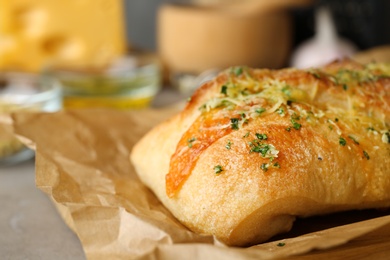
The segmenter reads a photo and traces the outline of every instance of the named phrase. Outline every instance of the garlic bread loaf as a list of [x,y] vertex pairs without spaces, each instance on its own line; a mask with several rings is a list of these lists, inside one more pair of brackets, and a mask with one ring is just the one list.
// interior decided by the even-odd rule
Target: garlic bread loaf
[[390,207],[390,64],[373,63],[364,65],[346,60],[332,63],[325,67],[302,70],[291,68],[279,70],[257,69],[242,67],[229,68],[199,88],[188,102],[184,110],[175,116],[151,130],[133,148],[131,159],[140,178],[156,195],[178,220],[195,232],[214,236],[223,243],[233,246],[247,246],[262,242],[277,234],[288,231],[296,218],[355,209]]

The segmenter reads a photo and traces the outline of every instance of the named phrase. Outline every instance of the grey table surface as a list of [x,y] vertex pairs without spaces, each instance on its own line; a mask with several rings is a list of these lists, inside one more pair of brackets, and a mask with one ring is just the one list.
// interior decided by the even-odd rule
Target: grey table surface
[[12,166],[1,166],[0,171],[0,259],[86,259],[80,242],[77,236],[72,232],[61,218],[55,207],[48,197],[35,186],[35,170],[34,159]]

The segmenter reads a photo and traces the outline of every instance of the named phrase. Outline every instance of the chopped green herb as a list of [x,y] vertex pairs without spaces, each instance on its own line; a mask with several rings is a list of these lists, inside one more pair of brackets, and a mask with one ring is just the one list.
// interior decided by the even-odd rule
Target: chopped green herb
[[348,86],[345,84],[343,84],[343,88],[345,91],[348,90]]
[[262,163],[260,167],[265,173],[268,169],[268,164],[264,163]]
[[285,113],[284,108],[281,107],[277,109],[276,112],[281,115],[284,115]]
[[228,100],[221,100],[220,105],[217,106],[220,107],[225,107],[228,109],[234,108],[232,107],[234,106],[232,102]]
[[250,133],[251,132],[247,132],[243,137],[244,138],[248,137]]
[[300,124],[296,122],[292,122],[293,126],[294,129],[299,130],[301,128],[301,124]]
[[292,130],[290,129],[292,128],[288,127],[287,126],[286,131],[290,132]]
[[277,162],[276,161],[273,165],[273,167],[278,168],[280,168],[280,164]]
[[238,130],[239,128],[239,119],[237,118],[232,118],[230,119],[231,123],[231,128],[234,130]]
[[261,114],[267,110],[264,108],[259,108],[255,110],[256,113]]
[[294,129],[298,130],[300,129],[302,125],[299,123],[295,121],[300,119],[301,118],[297,115],[295,114],[293,115],[292,115],[290,120]]
[[232,144],[230,140],[229,139],[226,145],[225,144],[226,149],[230,150],[231,148],[231,146]]
[[286,243],[280,242],[276,245],[279,247],[282,247],[286,245],[284,244]]
[[249,89],[245,89],[240,92],[243,96],[247,96],[251,93],[247,90]]
[[257,133],[255,134],[258,139],[261,140],[267,140],[268,138],[266,134],[261,134]]
[[355,139],[357,138],[352,137],[354,136],[349,135],[348,138],[350,138],[355,144],[359,145],[359,142]]
[[196,139],[197,138],[193,137],[192,138],[187,140],[188,146],[190,148],[192,148],[193,144],[193,143]]
[[241,67],[236,67],[234,71],[234,72],[236,76],[240,76],[243,72],[243,68]]
[[327,127],[331,130],[333,130],[333,127],[334,126],[330,125]]
[[282,88],[282,92],[288,97],[292,96],[291,95],[291,91],[289,86],[286,86]]
[[222,166],[220,165],[216,165],[215,167],[214,165],[214,170],[215,174],[220,174],[223,170]]
[[340,145],[345,146],[346,145],[346,141],[343,137],[339,137],[339,143]]
[[377,131],[372,127],[368,127],[367,130],[372,131]]
[[320,79],[321,77],[317,72],[313,71],[311,73],[315,78]]
[[250,144],[251,148],[250,152],[253,152],[260,153],[264,158],[267,154],[269,150],[270,152],[271,147],[270,145],[263,143],[256,143],[256,141],[254,145],[252,142]]
[[224,84],[221,88],[221,92],[219,93],[226,95],[227,95],[227,86],[225,85]]
[[338,122],[340,120],[337,118],[335,118],[335,122]]
[[363,151],[363,154],[366,159],[369,160],[370,158],[369,154],[365,151]]
[[385,132],[382,137],[382,141],[385,143],[390,143],[390,132]]
[[200,111],[204,112],[206,109],[207,105],[205,104],[204,104],[200,106],[199,109]]

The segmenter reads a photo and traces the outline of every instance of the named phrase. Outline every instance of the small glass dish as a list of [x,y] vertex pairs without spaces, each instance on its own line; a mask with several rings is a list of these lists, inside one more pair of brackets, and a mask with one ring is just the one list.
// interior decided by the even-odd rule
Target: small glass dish
[[45,70],[43,77],[47,82],[56,81],[62,87],[63,103],[64,109],[93,108],[105,108],[128,109],[148,107],[153,99],[160,89],[161,85],[161,73],[160,64],[158,60],[154,55],[145,53],[133,53],[115,60],[108,66],[96,68],[75,68],[57,67],[53,66]]
[[20,111],[27,112],[52,112],[60,110],[62,106],[61,93],[59,85],[49,85],[43,83],[38,75],[24,73],[8,72],[1,72],[0,75],[0,165],[12,164],[32,158],[34,154],[34,152],[23,145],[14,135],[12,131],[12,127],[8,124],[9,120],[7,119],[11,113]]

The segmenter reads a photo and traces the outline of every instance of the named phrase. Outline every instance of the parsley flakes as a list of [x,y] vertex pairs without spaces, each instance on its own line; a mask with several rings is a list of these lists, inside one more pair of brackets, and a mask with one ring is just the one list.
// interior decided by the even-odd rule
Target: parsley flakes
[[359,143],[356,138],[350,135],[347,137],[350,138],[355,144],[359,145]]
[[285,113],[284,108],[281,107],[277,109],[276,112],[277,113],[280,115],[284,115]]
[[221,88],[221,89],[220,93],[226,95],[227,95],[227,86],[225,85],[224,84]]
[[231,148],[232,143],[229,139],[227,143],[225,146],[226,149],[230,150]]
[[223,170],[222,166],[220,165],[216,165],[215,167],[214,165],[214,169],[213,167],[215,174],[220,174]]
[[259,108],[255,109],[255,112],[259,114],[261,114],[265,112],[267,110],[264,108]]
[[234,71],[234,73],[236,76],[240,76],[243,72],[243,68],[241,67],[236,67]]
[[267,155],[268,151],[272,150],[271,149],[271,146],[267,144],[263,143],[256,143],[251,142],[250,144],[251,148],[250,152],[254,152],[259,153],[264,157]]
[[255,133],[256,137],[260,140],[267,140],[268,138],[266,134],[263,134]]
[[341,146],[345,146],[347,142],[346,141],[343,137],[339,137],[339,143]]
[[300,129],[302,125],[296,121],[300,119],[301,118],[297,115],[295,114],[291,116],[290,120],[294,129],[298,130]]
[[239,119],[237,118],[232,118],[230,119],[231,123],[231,128],[234,130],[238,130],[239,128]]
[[300,129],[302,125],[296,122],[292,122],[293,126],[294,129],[299,130]]
[[[277,162],[273,163],[262,163],[260,166],[260,168],[264,173],[268,171],[270,167],[280,169],[281,167],[279,163]],[[269,161],[272,161],[273,158],[269,158],[272,159]]]
[[188,138],[187,143],[188,147],[191,148],[193,147],[193,143],[196,139],[197,138],[193,137],[189,139]]

